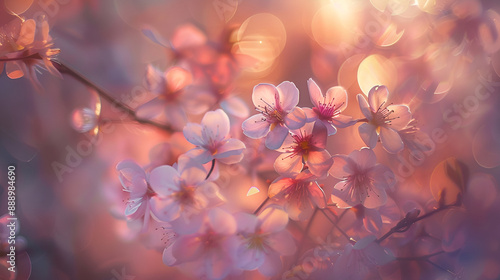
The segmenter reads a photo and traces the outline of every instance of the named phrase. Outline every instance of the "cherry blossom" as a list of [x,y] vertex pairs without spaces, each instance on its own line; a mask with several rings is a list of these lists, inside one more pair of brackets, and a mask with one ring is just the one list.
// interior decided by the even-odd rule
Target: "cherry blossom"
[[299,92],[295,85],[291,82],[285,81],[276,87],[270,84],[260,84],[254,87],[252,95],[252,101],[256,108],[260,113],[252,116],[242,123],[242,127],[244,134],[249,137],[256,139],[266,137],[266,147],[273,150],[277,149],[282,145],[286,138],[290,129],[299,129],[306,123],[306,116],[302,109],[297,107],[299,99]]
[[182,128],[187,121],[187,117],[182,106],[179,104],[185,88],[192,83],[192,77],[190,72],[180,67],[174,66],[164,72],[162,72],[150,65],[148,65],[146,77],[146,82],[148,90],[157,96],[157,97],[138,107],[136,113],[139,118],[152,119],[163,113],[165,114],[169,122],[175,127]]
[[368,121],[359,126],[359,133],[365,144],[371,149],[375,148],[379,136],[384,149],[390,153],[396,153],[400,151],[404,148],[403,142],[398,132],[406,127],[412,119],[412,116],[409,107],[405,105],[397,105],[387,104],[387,99],[389,93],[387,87],[383,86],[374,86],[368,94],[368,103],[362,94],[358,94],[357,98],[361,111]]
[[229,137],[230,129],[230,124],[229,119],[225,112],[218,108],[216,111],[207,112],[204,116],[200,124],[188,123],[183,131],[184,135],[189,142],[197,146],[197,147],[189,151],[186,155],[203,164],[215,160],[225,164],[233,164],[239,162],[243,157],[243,152],[245,148],[245,144],[240,140]]
[[350,243],[346,244],[344,250],[335,262],[332,274],[338,279],[352,280],[365,279],[368,274],[378,266],[384,265],[394,260],[395,258],[392,253],[375,242],[376,237],[372,235],[364,238],[356,242],[354,245]]
[[116,168],[119,173],[119,178],[124,191],[130,194],[125,211],[125,216],[130,220],[141,220],[143,224],[143,230],[147,230],[151,214],[151,200],[157,199],[157,193],[149,184],[149,179],[143,168],[133,161],[125,160],[117,164]]
[[315,107],[311,109],[307,108],[303,108],[309,120],[321,121],[326,127],[328,131],[328,135],[334,135],[337,131],[337,127],[342,128],[355,124],[352,117],[340,114],[347,106],[348,95],[345,89],[339,86],[329,88],[325,95],[323,95],[319,87],[311,77],[308,81],[309,94],[311,101]]
[[236,250],[240,243],[239,239],[236,235],[237,229],[237,224],[235,218],[229,213],[219,208],[213,208],[206,213],[202,227],[195,233],[179,236],[172,245],[167,247],[164,251],[163,256],[164,263],[168,265],[177,265],[185,263],[192,263],[194,268],[198,271],[191,271],[201,277],[205,277],[209,279],[224,279],[233,269],[236,255]]
[[326,149],[327,129],[322,122],[317,122],[315,123],[308,123],[302,128],[293,132],[293,134],[289,134],[285,140],[282,146],[278,151],[283,152],[276,160],[274,166],[277,172],[281,174],[297,174],[301,172],[305,164],[312,174],[318,177],[322,177],[326,175],[333,162],[330,154]]
[[386,166],[378,163],[374,152],[366,147],[352,152],[347,156],[343,155],[337,155],[333,156],[334,162],[329,172],[333,177],[342,180],[335,185],[332,195],[332,200],[338,207],[345,208],[351,207],[360,204],[367,208],[375,208],[384,204],[387,200],[386,189],[394,184],[394,175],[390,169]]
[[325,195],[322,189],[316,182],[317,177],[312,174],[308,169],[293,177],[286,176],[281,176],[274,180],[269,187],[268,193],[269,197],[284,203],[284,208],[292,220],[307,220],[311,215],[316,207],[322,208],[326,208],[326,200]]
[[207,194],[218,196],[218,188],[216,184],[205,180],[207,173],[205,169],[200,163],[196,162],[185,156],[181,156],[174,167],[166,165],[160,166],[151,171],[149,180],[151,187],[157,191],[159,197],[152,202],[152,209],[156,217],[161,221],[170,222],[175,227],[178,232],[185,232],[196,231],[201,224],[200,218],[195,216],[200,214],[209,204],[209,198]]
[[251,270],[258,269],[260,273],[266,276],[275,276],[282,268],[282,264],[280,256],[288,256],[293,254],[296,250],[296,246],[292,236],[285,228],[288,222],[288,215],[278,207],[274,206],[270,206],[265,209],[257,216],[246,213],[237,213],[236,218],[238,225],[238,232],[242,240],[242,244],[238,248],[237,252],[238,258],[236,265],[240,268],[246,270]]

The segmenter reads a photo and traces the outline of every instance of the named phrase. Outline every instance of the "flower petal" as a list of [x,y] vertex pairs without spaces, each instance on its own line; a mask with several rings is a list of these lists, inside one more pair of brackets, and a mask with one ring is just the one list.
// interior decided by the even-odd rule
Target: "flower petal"
[[275,275],[281,271],[282,269],[282,263],[279,254],[273,253],[268,253],[270,254],[266,254],[266,258],[264,262],[259,268],[259,272],[265,276],[271,277]]
[[174,192],[179,190],[179,175],[176,169],[172,167],[167,165],[163,165],[155,168],[151,171],[149,179],[150,184],[152,189],[157,193],[163,196],[168,196]]
[[283,153],[275,160],[274,167],[276,171],[280,174],[285,174],[289,175],[294,174],[299,174],[301,171],[303,167],[302,158],[303,157],[299,155],[295,155],[291,153]]
[[300,109],[305,113],[306,117],[306,123],[309,123],[314,121],[318,119],[318,115],[317,114],[314,110],[310,108],[305,107]]
[[277,88],[271,84],[262,83],[255,86],[253,90],[252,97],[252,101],[256,108],[263,111],[267,107],[276,108],[276,100],[279,100],[279,94]]
[[312,78],[310,78],[307,83],[308,85],[308,89],[310,97],[310,99],[314,106],[318,108],[320,107],[320,104],[324,103],[325,99],[319,87],[316,83]]
[[255,215],[248,213],[242,212],[240,212],[233,215],[237,223],[237,230],[238,232],[251,233],[255,233],[259,220]]
[[339,86],[334,86],[336,87],[332,87],[326,92],[325,99],[325,103],[331,102],[338,111],[342,111],[347,107],[348,97],[346,90],[343,87]]
[[320,150],[318,151],[309,151],[306,163],[309,168],[309,171],[313,174],[318,177],[322,177],[327,175],[329,170],[332,165],[333,161],[331,157],[331,156],[327,150]]
[[299,91],[293,82],[285,81],[283,82],[277,86],[277,88],[279,95],[279,105],[282,110],[286,112],[288,112],[294,108],[298,104],[299,98]]
[[[292,236],[288,231],[284,230],[280,231],[272,234],[268,236],[267,240],[269,244],[270,247],[281,255],[288,256],[292,255],[296,252],[297,248],[294,240]],[[287,215],[287,219],[288,221],[288,217]]]
[[349,159],[353,161],[358,167],[357,169],[360,171],[367,171],[373,167],[377,162],[377,159],[375,154],[372,149],[365,148],[363,148],[358,151],[356,150],[354,151],[349,154]]
[[383,86],[375,86],[369,91],[368,96],[368,100],[370,107],[373,112],[375,112],[382,106],[387,102],[387,100],[389,93],[387,87],[382,85]]
[[358,102],[360,109],[362,113],[369,121],[372,120],[373,117],[372,112],[365,98],[362,94],[358,94],[357,97]]
[[210,227],[211,225],[212,230],[219,234],[229,235],[236,233],[237,226],[236,222],[233,216],[227,212],[219,208],[213,208],[208,212],[208,216]]
[[391,105],[386,108],[390,111],[393,111],[389,117],[392,119],[389,124],[389,127],[395,130],[400,130],[404,128],[409,124],[412,119],[412,115],[408,106],[404,105]]
[[[244,143],[237,139],[231,138],[226,141],[217,149],[217,153],[214,156],[214,158],[219,159],[223,159],[232,156],[238,155],[242,155],[244,150],[246,147]],[[223,163],[229,164],[233,164],[239,162],[239,159],[238,161],[233,162],[229,162],[227,161]]]
[[171,67],[166,74],[167,84],[168,87],[171,92],[175,92],[180,90],[192,83],[193,78],[190,72],[182,68],[178,67]]
[[351,116],[341,115],[343,114],[338,114],[330,120],[333,125],[339,128],[345,128],[353,125],[357,123],[356,122]]
[[256,114],[244,121],[242,124],[243,133],[247,136],[254,139],[262,138],[268,134],[270,129],[270,123],[266,121],[264,115],[260,114]]
[[203,148],[194,148],[185,153],[185,155],[191,158],[196,161],[201,162],[199,163],[203,164],[207,163],[213,160],[213,156],[210,152]]
[[392,153],[396,153],[400,151],[404,148],[404,144],[398,132],[390,128],[382,127],[381,126],[380,135],[380,139],[383,146],[387,152]]
[[269,133],[267,136],[265,143],[266,147],[272,150],[275,150],[281,147],[283,143],[289,132],[288,128],[285,127],[281,125],[276,125]]
[[277,195],[282,192],[286,189],[290,187],[294,182],[292,178],[284,177],[279,177],[271,183],[269,187],[268,194],[270,198],[271,198]]
[[287,127],[292,130],[302,128],[306,122],[307,117],[305,113],[303,112],[301,108],[297,107],[296,106],[293,110],[284,117],[284,121]]
[[347,161],[347,156],[343,155],[336,155],[332,157],[333,161],[333,165],[331,167],[329,171],[329,174],[335,178],[339,179],[343,179],[352,174],[353,170],[349,163],[348,159]]
[[326,199],[325,194],[322,188],[315,182],[313,182],[309,187],[309,191],[310,197],[317,207],[321,208],[322,209],[326,207]]
[[315,122],[312,131],[312,136],[313,134],[312,141],[313,141],[312,145],[317,148],[321,149],[325,149],[326,147],[328,133],[327,128],[324,124],[323,122]]
[[179,262],[185,262],[194,260],[198,258],[202,252],[202,244],[197,236],[189,235],[181,236],[172,244],[172,256]]
[[377,144],[378,136],[376,131],[376,127],[368,123],[362,123],[358,128],[359,134],[362,139],[367,146],[372,149],[375,148],[376,144]]
[[260,229],[262,232],[269,233],[281,231],[285,228],[288,222],[288,217],[287,213],[280,208],[275,206],[269,206],[262,211],[257,217],[259,221],[260,225]]
[[203,126],[203,133],[205,140],[205,142],[211,139],[215,141],[221,141],[229,134],[230,130],[230,122],[228,117],[226,113],[220,109],[216,109],[218,110],[206,112],[200,124]]
[[151,199],[151,210],[156,218],[164,222],[169,222],[174,220],[178,218],[180,213],[181,209],[179,202],[169,197],[163,199],[155,198]]
[[202,126],[198,124],[192,123],[188,123],[183,129],[183,133],[186,140],[193,144],[197,146],[202,146],[205,144],[204,140],[202,136]]

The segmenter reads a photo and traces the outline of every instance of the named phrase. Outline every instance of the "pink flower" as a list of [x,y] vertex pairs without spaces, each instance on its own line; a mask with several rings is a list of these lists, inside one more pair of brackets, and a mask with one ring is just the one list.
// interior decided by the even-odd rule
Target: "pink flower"
[[274,166],[277,172],[281,174],[297,174],[301,172],[305,164],[313,175],[318,177],[322,177],[326,175],[333,162],[330,153],[326,150],[327,130],[325,126],[322,122],[318,122],[314,123],[309,123],[299,130],[293,132],[296,134],[290,134],[288,135],[279,151],[284,152],[276,160]]
[[137,108],[137,116],[146,119],[152,119],[163,113],[165,114],[167,119],[174,127],[181,128],[185,125],[187,118],[180,101],[185,88],[192,83],[192,78],[191,73],[184,69],[179,67],[172,67],[163,73],[149,64],[147,71],[146,82],[149,91],[158,96]]
[[200,124],[188,123],[183,132],[186,139],[197,147],[187,152],[186,155],[203,164],[207,163],[215,159],[220,162],[226,164],[233,164],[241,161],[243,157],[243,152],[246,147],[243,142],[237,139],[229,138],[230,126],[229,119],[225,112],[218,108],[216,111],[207,112],[204,116]]
[[292,236],[285,228],[288,222],[288,215],[284,211],[277,207],[270,206],[262,211],[258,216],[246,213],[240,213],[236,217],[238,225],[238,232],[243,241],[237,250],[237,266],[242,269],[247,270],[251,270],[258,269],[263,275],[271,277],[277,274],[282,269],[282,264],[280,256],[288,256],[293,254],[296,250],[296,246]]
[[208,211],[202,227],[195,233],[178,237],[175,242],[164,250],[163,257],[164,263],[168,265],[176,265],[186,263],[193,263],[192,267],[199,271],[190,271],[200,277],[205,277],[209,279],[221,279],[226,277],[233,270],[236,249],[239,245],[239,241],[236,235],[237,228],[237,224],[234,217],[230,214],[219,208],[215,208]]
[[332,195],[332,200],[339,208],[346,208],[361,204],[367,208],[375,208],[384,204],[387,199],[385,189],[393,185],[394,174],[389,168],[381,164],[377,164],[375,153],[371,150],[367,148],[362,148],[362,150],[350,152],[349,156],[341,155],[337,155],[333,156],[334,162],[329,172],[333,177],[342,180],[335,185]]
[[129,197],[125,211],[125,216],[130,220],[142,220],[143,224],[142,230],[145,231],[148,227],[151,214],[151,200],[157,199],[157,192],[149,185],[148,178],[144,170],[134,162],[129,160],[119,162],[116,168],[119,173],[119,178],[123,188],[123,191],[129,193]]
[[159,220],[171,223],[176,231],[180,233],[197,231],[202,221],[197,217],[209,204],[207,194],[218,195],[218,187],[214,183],[205,180],[207,173],[204,167],[199,163],[185,156],[181,156],[174,167],[166,165],[160,166],[152,170],[149,179],[150,185],[158,194],[158,199],[152,201],[152,211]]
[[281,176],[274,180],[269,187],[268,193],[269,197],[284,202],[284,208],[292,220],[307,220],[311,215],[316,207],[322,208],[326,208],[326,200],[324,192],[315,180],[317,178],[308,170],[303,171],[295,177],[289,177]]
[[395,258],[391,252],[385,249],[375,242],[376,238],[375,236],[368,236],[356,242],[354,245],[350,243],[346,244],[344,251],[335,262],[332,274],[338,279],[353,280],[366,279],[370,272],[378,266],[384,265],[394,260]]
[[337,127],[344,128],[355,123],[350,116],[347,116],[340,114],[347,106],[347,102],[348,98],[347,93],[344,88],[340,87],[341,86],[332,87],[326,92],[326,96],[323,95],[320,89],[313,79],[308,79],[308,85],[311,102],[315,105],[312,109],[306,108],[303,109],[309,119],[317,120],[323,123],[326,127],[328,131],[328,135],[334,135],[337,131]]
[[261,112],[249,118],[243,122],[242,127],[244,134],[249,137],[256,139],[266,137],[266,146],[270,149],[278,149],[283,143],[290,129],[299,129],[306,123],[306,116],[302,109],[296,107],[299,100],[299,91],[293,83],[286,81],[276,87],[270,84],[260,84],[254,87],[252,95],[252,99],[257,111]]
[[61,77],[61,75],[51,62],[60,51],[60,49],[52,48],[53,44],[52,40],[49,34],[49,26],[46,20],[41,21],[39,25],[34,19],[22,20],[21,24],[17,18],[8,24],[0,28],[0,56],[0,74],[3,70],[4,64],[1,60],[3,58],[11,61],[5,62],[7,76],[12,79],[18,79],[26,75],[39,90],[41,86],[36,75],[38,68],[44,68],[56,77]]
[[380,140],[385,150],[391,153],[396,153],[400,151],[404,148],[403,142],[398,132],[407,126],[412,119],[412,115],[408,106],[404,105],[395,105],[387,104],[388,90],[386,86],[375,86],[370,91],[368,95],[368,103],[363,95],[358,94],[357,98],[361,110],[368,122],[359,126],[359,134],[367,146],[372,149],[375,147],[380,135]]

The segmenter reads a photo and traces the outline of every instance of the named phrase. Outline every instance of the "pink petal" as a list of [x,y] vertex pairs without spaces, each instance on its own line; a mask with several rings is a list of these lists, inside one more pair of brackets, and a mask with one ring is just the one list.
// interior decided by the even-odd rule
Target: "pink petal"
[[205,261],[207,276],[208,279],[223,279],[228,275],[232,268],[233,264],[231,260],[225,255],[216,251],[211,251],[208,255]]
[[[217,149],[217,154],[213,155],[217,159],[223,159],[231,156],[238,155],[243,155],[243,152],[246,147],[244,143],[237,139],[231,138],[224,142],[224,144]],[[223,163],[229,164],[233,164],[239,162],[239,160],[234,162],[225,160],[227,161]]]
[[367,208],[371,208],[370,209],[379,207],[385,204],[387,200],[387,196],[385,190],[376,188],[372,185],[372,187],[368,189],[370,190],[365,191],[360,195],[362,204]]
[[163,73],[151,65],[149,63],[148,66],[146,70],[145,82],[147,87],[151,92],[156,94],[160,94],[165,90],[166,86],[166,82]]
[[299,98],[299,91],[293,82],[285,81],[283,82],[277,86],[277,89],[279,93],[279,97],[280,107],[283,111],[288,112],[293,109],[298,104]]
[[333,118],[330,120],[333,125],[339,128],[345,128],[349,126],[356,124],[356,123],[351,116],[348,116],[340,114],[338,115],[337,115]]
[[266,258],[264,262],[259,268],[259,272],[265,276],[271,277],[275,275],[281,271],[282,269],[282,265],[281,260],[279,254],[273,253],[268,253],[270,254],[266,254]]
[[256,114],[244,121],[242,124],[243,133],[247,136],[251,138],[256,139],[261,138],[265,136],[269,133],[270,123],[266,121],[264,116],[261,114]]
[[325,102],[327,103],[331,101],[337,110],[342,111],[347,107],[348,97],[346,90],[343,87],[339,86],[334,86],[336,87],[331,87],[326,93],[325,98]]
[[327,120],[321,120],[322,123],[326,126],[328,135],[329,136],[333,135],[337,133],[337,129],[332,122],[331,122]]
[[306,163],[309,168],[309,171],[313,174],[318,177],[322,177],[327,175],[329,170],[332,165],[333,161],[330,154],[325,150],[321,150],[317,151],[309,151]]
[[208,151],[203,148],[196,148],[189,150],[185,155],[196,161],[201,162],[199,163],[203,164],[207,163],[213,160],[213,155]]
[[183,235],[190,234],[192,234],[199,231],[203,223],[204,215],[199,213],[191,214],[181,211],[180,213],[180,217],[170,222],[170,223],[174,229],[175,228],[176,233]]
[[314,110],[310,108],[305,107],[301,108],[304,113],[305,113],[306,117],[306,123],[312,122],[318,119],[318,116]]
[[262,211],[257,217],[259,221],[261,231],[267,233],[277,232],[283,230],[286,226],[288,222],[288,216],[286,212],[279,208],[274,206],[269,206]]
[[277,179],[273,181],[269,187],[268,194],[270,198],[271,198],[277,195],[284,190],[294,184],[293,179],[284,177],[278,177]]
[[302,160],[302,156],[298,155],[295,155],[291,153],[283,153],[275,160],[274,167],[276,171],[280,174],[298,174],[302,171],[303,165]]
[[359,134],[362,139],[367,146],[372,149],[375,148],[375,147],[377,143],[378,137],[375,126],[368,123],[362,123],[358,128]]
[[272,234],[268,236],[267,240],[266,240],[271,248],[275,251],[281,255],[288,256],[292,255],[296,252],[297,248],[294,240],[292,236],[288,231],[284,230],[280,231]]
[[204,167],[198,162],[184,155],[181,155],[178,160],[178,169],[180,176],[188,186],[195,186],[201,183],[205,180],[207,173]]
[[183,129],[183,133],[186,140],[193,144],[197,146],[201,146],[205,145],[204,138],[203,140],[202,133],[202,126],[198,124],[192,123],[188,123]]
[[182,26],[177,29],[172,37],[171,41],[172,45],[175,49],[182,49],[191,47],[200,46],[205,44],[207,40],[206,35],[196,27],[191,24],[187,24]]
[[315,182],[309,186],[309,194],[312,200],[315,204],[318,207],[322,209],[326,207],[326,198],[322,188]]
[[172,245],[172,256],[179,262],[186,262],[195,260],[200,257],[200,255],[202,252],[202,244],[197,236],[189,235],[185,235],[179,237]]
[[357,168],[361,171],[367,171],[371,168],[377,163],[377,159],[375,154],[372,149],[365,148],[363,148],[358,151],[354,151],[349,154],[349,159],[350,159],[357,164],[356,165],[360,168]]
[[203,132],[206,137],[205,140],[207,142],[208,138],[216,141],[222,141],[229,134],[230,130],[230,122],[228,117],[226,113],[220,109],[216,109],[218,110],[206,112],[202,120],[201,124],[204,128]]
[[275,150],[281,147],[283,143],[289,132],[288,128],[285,127],[281,125],[276,125],[269,133],[267,136],[265,143],[266,147],[272,150]]
[[212,208],[208,213],[209,223],[213,231],[219,234],[229,235],[235,233],[237,228],[236,222],[233,216],[227,212],[219,208]]
[[173,246],[169,246],[164,249],[162,256],[163,263],[168,266],[172,266],[178,261],[173,257],[172,250]]
[[358,103],[360,107],[360,109],[363,115],[370,121],[371,121],[373,117],[372,112],[365,98],[362,94],[358,94],[357,97]]
[[333,165],[331,167],[329,171],[329,174],[335,178],[340,179],[345,179],[345,178],[353,173],[353,171],[349,164],[347,160],[347,156],[343,155],[336,155],[332,157],[333,161]]
[[25,46],[32,44],[34,41],[36,28],[36,24],[35,20],[31,19],[27,19],[29,20],[24,21],[21,26],[21,30],[19,32],[19,36],[17,40],[16,39],[16,44],[24,47]]
[[236,260],[238,268],[246,270],[253,270],[258,268],[264,263],[265,259],[265,255],[263,251],[258,249],[253,249],[248,247],[247,244],[244,244],[238,248],[237,253],[238,258]]
[[319,87],[316,83],[312,78],[311,78],[307,81],[310,98],[310,99],[313,105],[318,108],[320,107],[320,104],[324,103],[325,99]]
[[367,175],[373,180],[373,185],[377,188],[383,189],[390,188],[396,183],[395,175],[394,174],[390,168],[384,165],[380,164],[376,164],[376,165],[372,167]]
[[295,107],[294,106],[293,110],[284,117],[284,121],[287,127],[292,130],[302,128],[306,122],[307,117],[305,113],[303,112],[301,108]]
[[237,223],[237,230],[238,232],[251,233],[255,233],[259,220],[255,215],[248,213],[242,212],[240,212],[233,215]]
[[256,108],[263,110],[267,107],[276,108],[276,100],[279,100],[279,94],[277,89],[274,85],[262,83],[254,87],[252,95],[252,101]]
[[[350,206],[354,206],[358,204],[362,204],[363,201],[366,196],[366,192],[360,193],[357,186],[354,186],[354,184],[347,182],[341,181],[335,185],[333,192],[332,190],[332,195],[340,199],[348,205]],[[334,198],[332,196],[332,201],[336,202]],[[342,206],[337,206],[340,207],[344,207]],[[365,193],[364,195],[362,194]]]
[[313,138],[312,139],[313,143],[312,143],[314,147],[321,149],[325,149],[326,147],[328,133],[327,128],[324,124],[323,122],[315,122],[312,131]]
[[151,171],[149,179],[150,184],[153,190],[157,193],[163,196],[168,196],[174,192],[179,190],[179,175],[176,169],[172,167],[167,165],[163,165],[156,168]]
[[412,119],[412,115],[408,106],[404,105],[391,105],[386,108],[389,110],[394,112],[388,117],[392,119],[389,124],[389,127],[395,130],[400,130],[404,128],[409,124]]
[[381,230],[383,223],[382,225],[382,220],[378,210],[372,209],[364,209],[364,214],[365,216],[363,220],[363,223],[365,227],[369,232],[373,233],[377,233]]
[[136,198],[141,197],[146,193],[147,189],[147,182],[146,175],[143,169],[138,165],[134,161],[126,160],[119,163],[116,168],[119,173],[119,179],[123,187],[129,191],[132,199]]
[[312,214],[315,207],[309,197],[300,197],[297,199],[291,200],[287,200],[285,204],[285,209],[288,214],[290,219],[297,221],[304,221],[311,217]]
[[335,203],[338,208],[350,208],[354,205],[350,201],[349,192],[345,190],[352,184],[346,185],[349,183],[342,181],[335,185],[335,187],[332,191],[332,194],[330,198],[333,203]]
[[6,67],[5,68],[7,76],[11,79],[17,79],[23,77],[25,73],[20,65],[17,61],[10,61],[6,63]]
[[151,199],[151,210],[156,218],[157,218],[161,221],[165,222],[169,222],[174,220],[178,218],[180,213],[181,209],[179,202],[169,197],[164,199],[156,198]]
[[387,100],[389,92],[386,86],[375,86],[369,91],[368,96],[368,101],[372,111],[375,112],[383,105],[386,105]]
[[155,98],[140,106],[136,109],[136,114],[138,118],[145,119],[152,119],[156,117],[162,113],[166,106],[166,104],[165,100],[157,98]]
[[242,152],[238,153],[235,152],[237,151],[233,151],[232,154],[228,153],[225,154],[230,154],[219,158],[218,155],[215,155],[216,159],[217,157],[218,162],[225,164],[229,164],[227,165],[239,163],[243,159],[244,155]]
[[404,148],[404,144],[398,132],[390,128],[382,127],[380,129],[380,136],[381,142],[386,151],[390,153],[396,153],[400,151]]
[[175,92],[180,90],[192,83],[192,76],[190,72],[182,68],[178,67],[173,67],[168,70],[166,74],[167,84],[168,87],[171,92]]

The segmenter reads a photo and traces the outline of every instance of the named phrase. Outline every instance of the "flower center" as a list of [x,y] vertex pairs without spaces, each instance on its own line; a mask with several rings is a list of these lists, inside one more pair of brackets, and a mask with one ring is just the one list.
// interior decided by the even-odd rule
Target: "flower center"
[[334,100],[334,98],[327,103],[323,103],[319,102],[319,108],[314,107],[313,109],[317,114],[321,120],[329,120],[336,116],[340,114],[340,110],[338,109],[345,103],[340,104],[339,108],[333,104]]
[[391,114],[394,113],[394,110],[390,110],[386,108],[391,105],[390,103],[388,106],[384,106],[386,102],[384,101],[379,107],[376,112],[372,113],[373,114],[373,118],[370,122],[377,127],[377,132],[379,132],[379,127],[386,125],[391,125],[392,120],[399,118],[399,116],[397,117],[391,117]]
[[[263,121],[266,121],[273,124],[279,123],[283,123],[284,122],[284,118],[286,114],[281,108],[277,107],[274,103],[270,104],[261,98],[261,100],[265,105],[266,106],[258,105],[256,108],[257,111],[264,115],[264,117]],[[275,127],[273,126],[270,128],[272,129]]]

